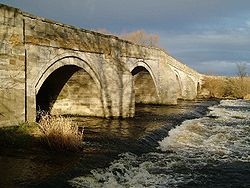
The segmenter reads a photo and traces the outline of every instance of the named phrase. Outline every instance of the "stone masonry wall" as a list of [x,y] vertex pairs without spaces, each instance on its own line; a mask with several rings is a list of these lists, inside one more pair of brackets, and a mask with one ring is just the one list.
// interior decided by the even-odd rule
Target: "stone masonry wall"
[[141,46],[118,38],[118,37],[110,35],[105,35],[100,33],[94,32],[88,30],[80,29],[67,25],[55,22],[39,17],[34,16],[23,12],[25,19],[25,25],[26,31],[25,42],[29,44],[47,46],[60,48],[81,51],[98,53],[109,54],[115,57],[119,56],[122,57],[133,57],[147,59],[159,57],[157,58],[167,59],[168,64],[189,74],[197,76],[198,74],[197,72],[185,65],[181,63],[174,58],[163,50],[157,48]]
[[0,126],[4,125],[13,124],[20,122],[25,121],[25,50],[23,42],[23,21],[22,16],[18,10],[16,9],[1,5],[0,6]]

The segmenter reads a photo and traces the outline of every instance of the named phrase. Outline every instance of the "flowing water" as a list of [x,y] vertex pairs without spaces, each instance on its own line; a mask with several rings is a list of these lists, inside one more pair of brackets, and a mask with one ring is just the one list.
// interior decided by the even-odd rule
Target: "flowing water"
[[72,187],[113,187],[117,188],[122,187],[195,187],[250,187],[250,103],[242,100],[223,100],[220,104],[209,107],[210,112],[206,116],[199,118],[184,121],[179,125],[169,131],[168,135],[158,141],[158,145],[155,146],[155,150],[141,154],[136,154],[129,152],[123,153],[106,168],[100,168],[92,170],[90,174],[73,178],[68,181]]
[[[111,162],[120,158],[119,154],[125,153],[129,152],[139,156],[146,153],[158,151],[157,147],[159,146],[158,141],[164,138],[170,129],[187,119],[191,119],[201,117],[205,115],[207,111],[207,107],[219,103],[215,101],[179,101],[178,105],[169,106],[153,105],[136,105],[136,114],[134,118],[122,119],[108,119],[85,117],[71,117],[73,121],[84,128],[84,144],[83,151],[76,157],[67,156],[58,154],[54,156],[52,155],[44,156],[40,151],[39,155],[32,160],[29,159],[35,157],[28,157],[28,159],[32,165],[31,168],[27,167],[25,169],[42,172],[39,177],[35,178],[35,176],[30,180],[28,174],[24,174],[24,178],[19,179],[19,184],[30,187],[70,187],[74,186],[70,180],[79,176],[88,176],[93,169],[104,169],[109,166]],[[94,187],[97,185],[87,185],[90,187]],[[35,164],[37,157],[39,162]],[[37,166],[40,169],[37,169],[33,166]],[[22,169],[24,168],[21,164]]]
[[214,101],[180,101],[177,106],[163,106],[145,105],[136,107],[136,116],[130,119],[120,120],[116,119],[108,120],[99,118],[71,117],[78,125],[84,127],[84,150],[77,155],[61,154],[35,150],[0,150],[0,187],[88,187],[92,188],[105,187],[109,188],[130,187],[198,187],[250,187],[250,102],[239,100],[225,100],[220,102]]

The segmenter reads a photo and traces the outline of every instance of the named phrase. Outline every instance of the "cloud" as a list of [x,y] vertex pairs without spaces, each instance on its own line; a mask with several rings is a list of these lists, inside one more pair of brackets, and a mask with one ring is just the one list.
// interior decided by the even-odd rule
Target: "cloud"
[[[202,73],[209,72],[213,72],[217,74],[228,75],[232,75],[236,74],[235,68],[235,64],[239,62],[250,62],[250,43],[249,39],[250,37],[250,33],[246,26],[244,26],[244,32],[234,29],[216,30],[197,32],[185,34],[161,33],[161,36],[165,36],[161,40],[161,45],[165,46],[169,52],[171,54],[195,69]],[[250,66],[247,67],[250,69]]]
[[172,30],[187,28],[202,23],[210,24],[225,17],[234,17],[240,14],[243,15],[249,13],[250,1],[242,0],[235,1],[221,0],[202,1],[198,0],[137,0],[103,0],[99,1],[95,0],[44,0],[40,1],[28,0],[17,1],[13,0],[2,0],[1,2],[18,7],[38,15],[47,17],[61,21],[69,21],[73,24],[78,26],[95,27],[105,26],[112,29],[130,29],[130,27],[148,27],[146,28],[157,27]]
[[237,64],[241,64],[246,66],[247,69],[250,69],[250,62],[242,61],[227,61],[215,60],[213,61],[208,61],[200,62],[200,64],[195,66],[194,67],[200,71],[202,73],[216,75],[231,75],[229,76],[237,75],[238,73]]
[[[213,69],[217,70],[218,66],[215,62],[222,66],[227,63],[245,61],[250,62],[250,14],[249,10],[250,4],[250,0],[209,0],[205,1],[197,0],[105,0],[44,0],[37,1],[31,0],[24,0],[20,1],[14,0],[0,0],[0,2],[17,7],[36,15],[79,27],[90,29],[106,28],[112,32],[117,33],[142,29],[148,32],[153,32],[159,34],[161,46],[169,51],[174,56],[178,59],[194,68],[203,71],[207,68],[215,67]],[[233,70],[231,65],[224,68],[223,74],[232,74]],[[210,67],[205,63],[203,62],[210,62]]]

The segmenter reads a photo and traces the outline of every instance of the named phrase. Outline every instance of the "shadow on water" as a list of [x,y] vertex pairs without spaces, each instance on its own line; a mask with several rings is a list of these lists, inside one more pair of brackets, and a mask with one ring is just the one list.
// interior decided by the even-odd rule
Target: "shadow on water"
[[22,149],[12,149],[0,148],[0,164],[1,168],[0,175],[0,187],[14,187],[18,186],[27,187],[68,187],[67,180],[77,176],[88,174],[93,169],[101,167],[102,168],[108,166],[111,161],[118,158],[118,154],[125,152],[131,152],[139,155],[146,152],[155,151],[158,145],[158,141],[163,139],[167,135],[169,130],[175,126],[181,124],[184,120],[202,117],[207,113],[207,107],[219,103],[215,101],[180,101],[178,105],[174,106],[148,105],[136,105],[136,114],[134,118],[124,119],[106,119],[90,117],[83,117],[79,116],[69,117],[80,126],[84,127],[84,149],[79,154],[52,153],[38,148]]
[[218,188],[231,187],[236,188],[240,187],[245,188],[249,187],[250,183],[249,175],[250,173],[250,165],[249,163],[239,162],[227,162],[217,166],[213,165],[209,166],[209,165],[201,169],[196,169],[195,173],[191,172],[190,173],[190,169],[184,169],[187,175],[188,174],[192,174],[192,181],[190,181],[186,184],[178,186],[180,188],[194,188],[209,187]]

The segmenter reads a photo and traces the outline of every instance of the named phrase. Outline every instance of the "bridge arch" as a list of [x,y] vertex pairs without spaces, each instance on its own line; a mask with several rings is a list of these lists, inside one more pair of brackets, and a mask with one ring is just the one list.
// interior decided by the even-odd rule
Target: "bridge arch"
[[94,79],[96,84],[101,88],[100,76],[96,73],[88,62],[79,57],[75,56],[66,56],[60,57],[59,55],[59,58],[51,60],[50,62],[43,67],[39,74],[34,82],[34,85],[36,93],[36,95],[44,82],[48,77],[50,75],[57,69],[63,66],[68,65],[74,65],[83,69]]
[[138,61],[132,65],[129,69],[133,77],[133,83],[135,99],[135,103],[151,103],[155,104],[158,103],[159,99],[159,91],[157,85],[158,85],[157,82],[154,72],[150,66],[150,65],[143,61]]
[[39,74],[35,83],[36,107],[37,111],[40,110],[50,111],[52,113],[68,114],[72,114],[92,116],[104,116],[104,110],[102,92],[102,86],[99,75],[92,67],[88,62],[79,57],[75,56],[63,56],[65,57],[60,57],[46,65]]

